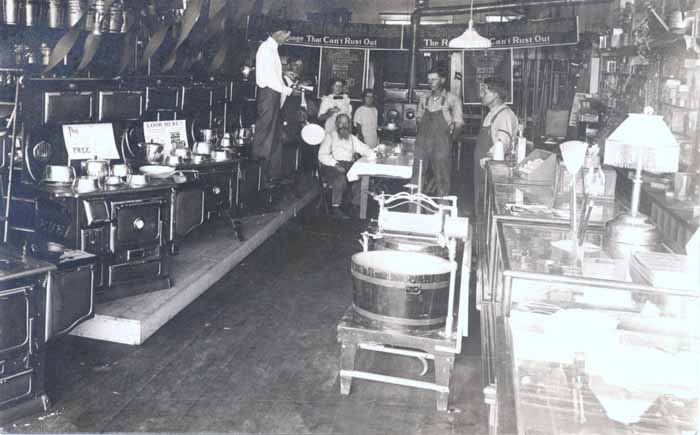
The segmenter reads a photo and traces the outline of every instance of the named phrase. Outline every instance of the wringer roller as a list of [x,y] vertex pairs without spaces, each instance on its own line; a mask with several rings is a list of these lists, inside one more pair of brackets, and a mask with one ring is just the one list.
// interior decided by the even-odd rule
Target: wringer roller
[[[342,345],[341,358],[341,394],[349,394],[352,377],[438,391],[438,410],[447,410],[449,385],[455,354],[460,354],[462,337],[467,335],[470,267],[471,263],[471,233],[468,218],[457,217],[457,196],[430,197],[416,191],[416,186],[408,185],[410,192],[372,195],[379,204],[379,213],[376,225],[363,232],[360,242],[364,251],[353,255],[351,263],[353,282],[353,304],[338,326],[338,338]],[[354,356],[357,348],[418,358],[423,366],[421,376],[428,372],[427,359],[435,361],[435,383],[354,370]],[[461,259],[460,295],[455,320],[455,306],[458,264],[457,259],[457,244],[460,239],[464,242],[464,253]]]

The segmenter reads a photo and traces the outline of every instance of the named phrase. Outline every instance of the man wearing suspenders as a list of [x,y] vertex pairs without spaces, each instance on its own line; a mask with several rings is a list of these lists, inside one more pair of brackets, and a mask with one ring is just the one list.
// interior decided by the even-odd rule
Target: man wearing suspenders
[[518,119],[514,112],[504,103],[508,95],[508,88],[503,82],[492,78],[486,78],[480,85],[480,96],[482,104],[490,109],[484,119],[477,140],[474,156],[474,197],[475,213],[478,213],[482,205],[484,184],[484,173],[483,166],[494,144],[499,141],[503,144],[504,154],[509,154],[516,138],[518,129]]
[[444,89],[446,79],[446,75],[444,71],[434,68],[428,74],[428,79],[431,89],[431,93],[420,100],[416,116],[418,124],[418,128],[415,146],[413,173],[413,181],[418,182],[419,160],[423,160],[422,192],[430,195],[445,196],[450,194],[451,172],[451,154],[452,144],[459,135],[463,125],[462,102],[460,98]]

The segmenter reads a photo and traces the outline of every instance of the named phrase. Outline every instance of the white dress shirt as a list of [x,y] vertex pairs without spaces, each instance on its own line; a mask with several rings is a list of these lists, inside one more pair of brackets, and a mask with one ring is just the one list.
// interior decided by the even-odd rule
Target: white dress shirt
[[335,120],[338,114],[346,114],[352,118],[352,106],[349,97],[344,94],[341,98],[335,99],[333,94],[322,97],[318,113],[322,115],[330,109],[335,107],[339,109],[339,111],[326,119],[325,124],[325,130],[328,135],[336,129]]
[[364,158],[374,155],[373,150],[352,134],[346,139],[341,139],[337,132],[334,131],[326,135],[319,149],[318,155],[318,159],[321,164],[328,166],[334,166],[340,161],[352,161],[355,153],[361,154]]
[[292,93],[292,89],[284,84],[282,76],[282,66],[278,51],[278,44],[272,37],[268,37],[259,47],[256,54],[256,83],[258,87],[263,88],[267,87],[281,94],[280,108],[284,103],[286,97]]

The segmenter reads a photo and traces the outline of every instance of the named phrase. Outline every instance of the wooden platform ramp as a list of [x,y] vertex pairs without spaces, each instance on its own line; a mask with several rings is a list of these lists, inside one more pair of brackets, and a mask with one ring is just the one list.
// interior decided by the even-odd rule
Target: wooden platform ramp
[[175,285],[169,289],[137,295],[97,305],[95,317],[79,325],[70,334],[83,337],[132,345],[140,345],[179,312],[228,273],[233,268],[243,260],[256,248],[275,233],[281,226],[317,197],[319,190],[317,180],[309,178],[302,180],[295,186],[294,193],[286,196],[275,209],[279,211],[249,217],[242,219],[244,242],[238,241],[229,223],[223,220],[211,222],[196,229],[182,242],[179,255],[171,257],[170,275]]

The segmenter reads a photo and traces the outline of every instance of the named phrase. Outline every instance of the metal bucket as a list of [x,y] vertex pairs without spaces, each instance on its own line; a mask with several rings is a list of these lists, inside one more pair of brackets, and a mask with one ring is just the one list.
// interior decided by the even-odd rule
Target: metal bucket
[[410,252],[422,253],[449,259],[449,251],[447,247],[443,247],[436,243],[432,243],[423,240],[400,237],[384,237],[374,240],[373,249],[376,250],[384,250]]
[[353,308],[357,314],[385,328],[406,331],[429,331],[441,328],[445,324],[448,305],[450,273],[450,264],[447,260],[431,255],[411,252],[391,251],[368,251],[353,255],[351,262],[351,271],[353,279]]

